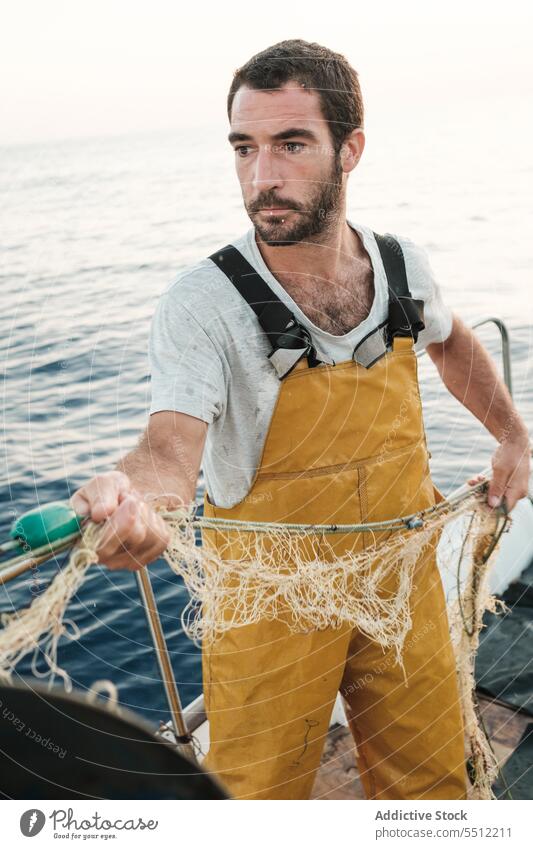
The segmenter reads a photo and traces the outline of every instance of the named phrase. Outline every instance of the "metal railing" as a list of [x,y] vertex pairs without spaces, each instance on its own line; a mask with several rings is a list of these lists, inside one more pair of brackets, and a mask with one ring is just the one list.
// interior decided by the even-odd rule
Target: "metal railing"
[[[495,324],[499,331],[501,342],[501,352],[503,367],[503,379],[512,397],[512,377],[511,364],[510,341],[509,333],[506,325],[501,319],[490,316],[482,319],[470,325],[471,330],[489,323]],[[422,356],[427,353],[425,349],[417,352],[417,356]]]
[[512,379],[511,366],[510,343],[509,333],[507,327],[503,321],[495,317],[486,317],[470,326],[474,329],[488,323],[494,323],[499,330],[501,341],[501,352],[503,365],[504,381],[512,397]]

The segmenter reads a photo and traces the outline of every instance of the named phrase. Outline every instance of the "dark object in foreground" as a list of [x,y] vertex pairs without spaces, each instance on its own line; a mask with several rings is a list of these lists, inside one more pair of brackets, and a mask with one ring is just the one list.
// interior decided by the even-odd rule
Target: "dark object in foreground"
[[533,564],[531,564],[516,581],[512,582],[501,597],[509,607],[509,612],[496,614],[486,611],[483,618],[484,627],[480,634],[480,644],[476,659],[476,689],[480,692],[533,716],[533,666],[531,654],[531,630],[533,626]]
[[47,689],[28,680],[14,686],[0,686],[0,796],[12,799],[59,799],[82,798],[117,799],[228,799],[227,795],[216,781],[199,767],[183,757],[168,743],[154,736],[150,728],[133,713],[121,707],[121,717],[100,704],[89,704],[84,697]]
[[493,787],[493,791],[498,799],[504,799],[508,798],[506,790],[509,789],[512,799],[523,800],[533,800],[533,723],[529,723],[517,747],[504,765],[505,783],[500,777]]

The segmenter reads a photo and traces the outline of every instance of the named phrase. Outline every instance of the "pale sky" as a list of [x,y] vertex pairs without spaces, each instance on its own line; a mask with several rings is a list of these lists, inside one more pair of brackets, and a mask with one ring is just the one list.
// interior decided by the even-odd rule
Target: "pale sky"
[[484,113],[493,123],[486,131],[497,132],[507,104],[518,110],[528,110],[533,99],[531,44],[533,3],[520,0],[501,2],[380,1],[290,2],[281,3],[233,0],[215,6],[200,0],[183,5],[175,0],[3,0],[0,21],[0,144],[107,135],[225,124],[225,100],[233,71],[258,51],[282,39],[298,37],[318,42],[343,53],[359,73],[369,121],[381,121],[396,110],[416,109],[418,115],[441,112],[443,122],[458,120],[471,109],[484,104]]

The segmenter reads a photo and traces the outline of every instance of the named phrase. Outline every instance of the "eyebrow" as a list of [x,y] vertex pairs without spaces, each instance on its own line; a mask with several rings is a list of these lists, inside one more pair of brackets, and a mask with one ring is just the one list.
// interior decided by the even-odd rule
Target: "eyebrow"
[[[304,128],[293,127],[275,134],[271,137],[276,141],[281,141],[296,137],[303,138],[308,140],[317,142],[318,138],[311,130]],[[228,136],[228,141],[232,144],[238,141],[244,142],[249,141],[253,141],[253,137],[249,134],[237,132],[231,132]]]

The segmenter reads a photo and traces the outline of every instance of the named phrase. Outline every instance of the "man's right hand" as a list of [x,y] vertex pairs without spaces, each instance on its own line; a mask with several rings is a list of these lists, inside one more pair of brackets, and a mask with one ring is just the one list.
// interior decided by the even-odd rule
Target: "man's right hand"
[[164,521],[144,500],[140,493],[136,491],[127,475],[119,471],[113,471],[93,477],[87,484],[76,491],[70,501],[77,514],[90,517],[96,523],[105,522],[105,529],[97,550],[99,561],[111,569],[125,569],[136,571],[160,556],[170,542],[170,533]]

